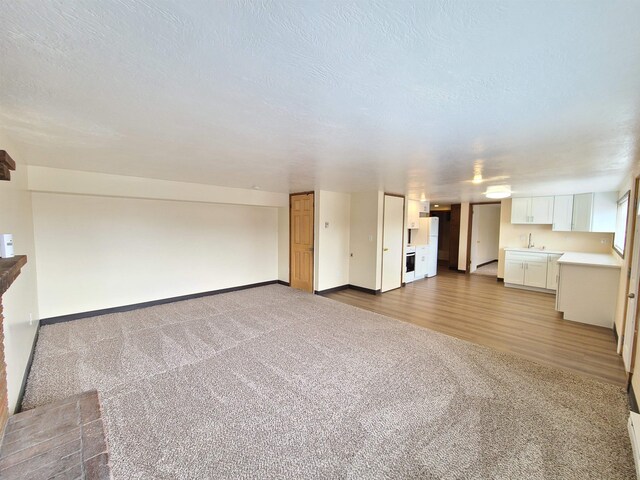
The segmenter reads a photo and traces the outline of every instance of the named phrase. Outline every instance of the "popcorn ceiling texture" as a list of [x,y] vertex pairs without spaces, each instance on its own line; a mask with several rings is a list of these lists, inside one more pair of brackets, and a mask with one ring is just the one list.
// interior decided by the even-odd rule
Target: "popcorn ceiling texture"
[[276,285],[42,327],[24,402],[29,409],[94,387],[100,391],[114,479],[231,478],[364,478],[627,479],[635,476],[626,426],[628,407],[623,389],[553,369],[317,296]]
[[306,1],[100,1],[3,1],[0,40],[0,126],[20,152],[20,160],[34,165],[248,188],[258,184],[263,190],[284,192],[320,189],[339,191],[385,190],[439,198],[478,198],[485,187],[469,184],[478,161],[485,177],[508,183],[520,194],[585,192],[597,188],[615,190],[636,149],[640,106],[640,2],[588,0],[578,2],[441,0],[426,1],[340,0]]

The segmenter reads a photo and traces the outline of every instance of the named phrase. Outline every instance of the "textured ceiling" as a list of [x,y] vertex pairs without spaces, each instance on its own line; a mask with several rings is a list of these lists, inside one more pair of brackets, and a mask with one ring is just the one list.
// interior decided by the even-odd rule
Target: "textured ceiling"
[[[0,41],[0,129],[17,147],[22,160],[37,165],[214,184],[287,192],[320,188],[344,192],[377,188],[440,200],[478,199],[488,184],[509,183],[517,193],[563,193],[617,188],[623,172],[638,153],[640,118],[640,2],[634,1],[367,1],[139,1],[96,0],[84,2],[11,0],[2,3]],[[470,184],[476,166],[490,181],[478,186]]]

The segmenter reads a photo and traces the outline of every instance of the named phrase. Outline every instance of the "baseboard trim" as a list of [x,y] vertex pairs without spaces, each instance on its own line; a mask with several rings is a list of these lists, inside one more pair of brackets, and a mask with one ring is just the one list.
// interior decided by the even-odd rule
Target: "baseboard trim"
[[630,381],[627,390],[630,409],[630,410],[636,413],[640,413],[638,406],[637,398],[636,397],[631,383]]
[[373,295],[378,295],[382,294],[380,289],[376,290],[371,289],[354,285],[349,283],[348,288],[351,289]]
[[282,286],[287,286],[287,287],[291,285],[289,284],[291,283],[287,282],[281,280],[277,280],[277,284],[284,285]]
[[466,274],[466,270],[464,269],[458,269],[454,270],[458,272],[456,273]]
[[476,268],[480,268],[480,267],[488,265],[492,263],[498,262],[498,259],[497,259],[482,263],[476,266]]
[[193,299],[225,293],[243,290],[267,285],[278,284],[279,280],[271,280],[257,283],[192,294],[185,295],[139,303],[96,310],[46,318],[40,320],[40,325],[50,325],[85,318],[115,313],[125,312],[164,304]]
[[18,396],[16,404],[16,408],[14,413],[20,413],[22,410],[22,404],[26,390],[27,381],[32,367],[36,347],[39,336],[40,327],[40,323],[38,323],[32,344],[30,353],[23,377],[21,387]]
[[504,282],[504,278],[497,277],[496,280],[497,278],[497,282],[505,283]]
[[615,340],[616,346],[618,342],[618,334],[617,329],[615,324],[614,322],[613,329],[613,335]]
[[344,284],[344,285],[322,290],[316,290],[315,289],[314,294],[320,295],[324,295],[335,292],[347,289],[349,288],[349,284]]

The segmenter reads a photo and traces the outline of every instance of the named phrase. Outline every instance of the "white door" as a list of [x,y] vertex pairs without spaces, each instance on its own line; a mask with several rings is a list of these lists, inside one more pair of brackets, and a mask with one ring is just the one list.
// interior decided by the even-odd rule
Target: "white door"
[[512,224],[523,224],[530,223],[530,214],[531,198],[512,198],[511,221]]
[[553,215],[553,222],[552,229],[555,231],[572,231],[573,203],[574,195],[563,195],[561,196],[556,196],[554,200]]
[[404,198],[390,195],[384,195],[384,204],[383,235],[382,270],[382,284],[381,291],[384,292],[401,287],[402,281],[403,263],[403,248]]
[[533,287],[546,288],[547,282],[547,263],[545,258],[545,261],[529,261],[525,263],[524,281],[524,285]]
[[632,255],[631,260],[632,265],[629,283],[629,294],[627,300],[627,309],[624,332],[622,351],[623,362],[627,372],[632,372],[633,347],[635,340],[635,334],[637,311],[637,298],[639,294],[640,242],[640,208],[638,208],[636,214],[635,230]]
[[533,197],[531,200],[531,205],[530,222],[536,224],[552,224],[553,220],[553,210],[554,200],[553,196],[546,196],[544,197]]
[[593,194],[591,193],[574,195],[573,208],[572,230],[575,231],[587,232],[591,231],[592,212],[593,202]]
[[512,260],[507,258],[505,262],[504,277],[504,282],[507,283],[519,285],[524,285],[524,262],[521,260]]

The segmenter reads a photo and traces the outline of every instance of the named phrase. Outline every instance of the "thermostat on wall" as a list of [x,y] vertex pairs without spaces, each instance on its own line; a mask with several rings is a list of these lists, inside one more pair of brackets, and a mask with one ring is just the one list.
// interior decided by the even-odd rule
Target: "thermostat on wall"
[[14,257],[13,238],[13,234],[0,234],[0,258],[9,258]]

